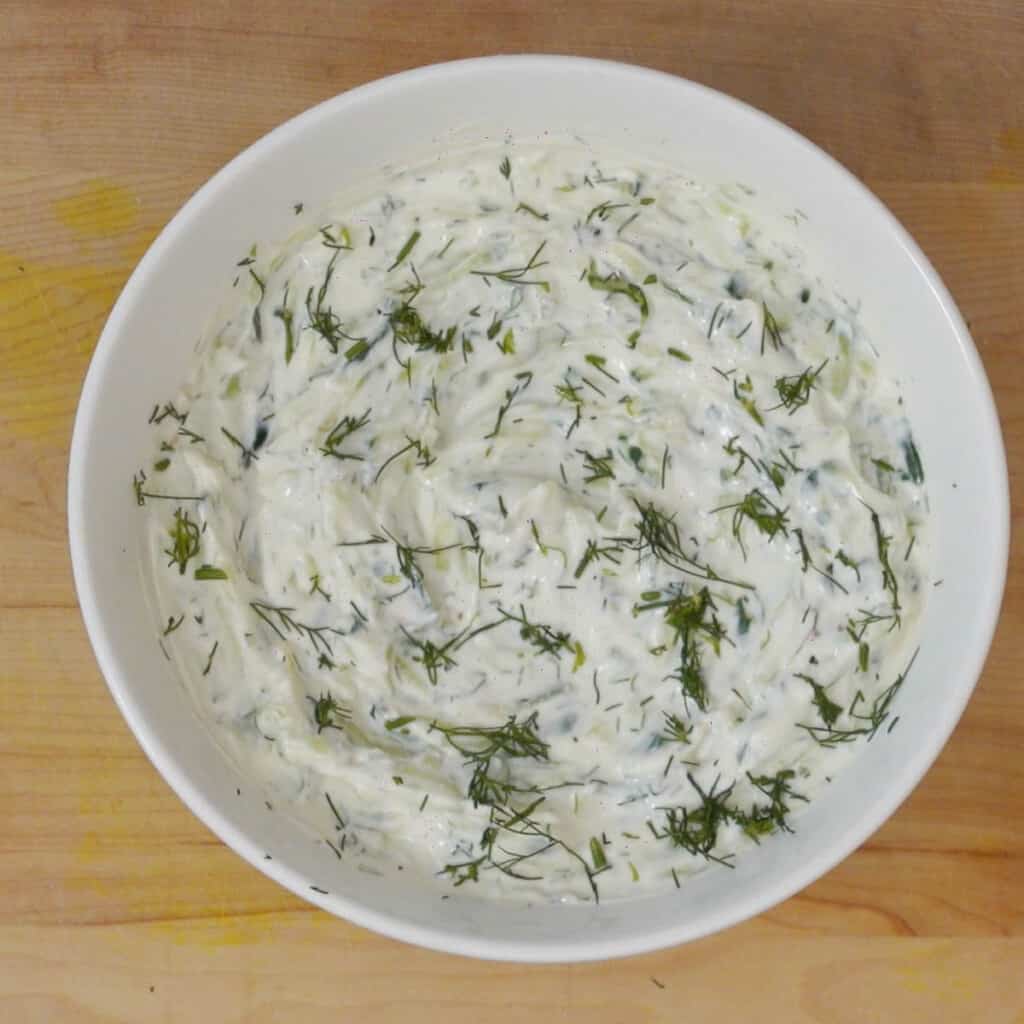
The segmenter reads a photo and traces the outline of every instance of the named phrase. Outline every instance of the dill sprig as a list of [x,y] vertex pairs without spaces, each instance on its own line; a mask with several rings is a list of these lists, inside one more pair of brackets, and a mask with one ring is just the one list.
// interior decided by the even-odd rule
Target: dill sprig
[[161,407],[159,404],[155,405],[147,422],[150,424],[161,424],[165,419],[169,417],[176,421],[180,425],[184,425],[188,417],[188,412],[183,413],[179,412],[173,402],[167,402]]
[[378,481],[385,470],[396,460],[409,451],[415,451],[417,458],[417,465],[427,469],[436,460],[427,446],[418,440],[405,435],[407,444],[389,457],[379,468],[374,478],[374,484]]
[[537,734],[538,715],[536,711],[521,721],[512,716],[500,726],[447,726],[434,721],[430,730],[440,732],[449,744],[466,759],[466,763],[474,767],[467,794],[475,806],[505,804],[516,793],[537,792],[536,787],[518,787],[509,780],[506,773],[500,778],[492,769],[492,762],[496,759],[530,758],[536,760],[548,760],[548,746]]
[[892,538],[884,533],[879,516],[873,508],[862,502],[869,511],[876,542],[876,548],[882,576],[883,589],[889,594],[895,628],[900,627],[901,619],[900,614],[901,608],[898,581],[890,562],[890,549]]
[[678,716],[663,711],[665,723],[663,730],[658,737],[661,742],[669,742],[688,743],[694,726],[685,724]]
[[774,385],[780,400],[779,405],[771,407],[769,411],[779,408],[786,408],[791,416],[809,402],[812,391],[816,385],[818,378],[828,361],[826,358],[817,368],[808,367],[801,373],[797,375],[781,376],[776,379]]
[[693,593],[687,593],[682,585],[672,585],[665,591],[649,591],[641,595],[642,600],[633,607],[633,615],[655,609],[663,609],[665,622],[674,632],[674,641],[680,644],[680,666],[671,676],[679,681],[684,697],[693,701],[702,712],[708,709],[708,695],[703,670],[703,654],[699,640],[709,643],[716,655],[720,653],[722,641],[731,642],[717,616],[715,603],[707,586]]
[[683,584],[672,584],[664,591],[648,591],[641,595],[642,601],[633,606],[634,615],[653,609],[663,609],[665,621],[674,631],[676,640],[682,640],[691,635],[702,634],[718,654],[723,640],[729,642],[728,635],[716,616],[717,608],[708,587],[703,587],[695,592],[687,593]]
[[513,714],[501,726],[446,726],[436,721],[432,722],[430,730],[440,732],[449,744],[471,763],[478,764],[499,755],[512,758],[531,758],[535,760],[548,760],[548,744],[538,736],[538,712],[534,711],[520,722]]
[[684,806],[664,808],[665,818],[660,830],[648,821],[648,827],[656,839],[668,839],[672,845],[693,855],[728,866],[733,858],[731,854],[721,858],[714,853],[720,829],[735,820],[736,812],[728,803],[734,787],[730,786],[722,790],[718,789],[719,779],[705,792],[690,772],[687,777],[700,799],[699,807],[691,809]]
[[718,788],[720,779],[716,779],[708,791],[704,791],[690,772],[686,776],[697,793],[700,803],[695,809],[683,806],[663,808],[666,816],[661,830],[648,821],[648,828],[656,839],[667,839],[674,845],[693,855],[730,867],[733,855],[719,856],[715,854],[720,830],[731,824],[737,824],[748,837],[758,842],[761,837],[779,830],[793,832],[788,822],[791,801],[798,800],[806,802],[806,798],[793,789],[791,781],[796,775],[792,769],[784,769],[773,775],[754,776],[747,772],[747,778],[756,791],[768,798],[768,803],[754,802],[748,811],[730,802],[736,783],[722,789]]
[[332,307],[326,304],[327,294],[340,250],[348,247],[336,244],[331,247],[336,249],[326,268],[323,280],[316,292],[315,301],[313,286],[306,293],[305,304],[308,320],[308,327],[321,337],[328,345],[332,354],[338,354],[342,341],[357,344],[366,344],[366,339],[353,336],[345,331],[341,320],[334,312]]
[[176,620],[173,616],[169,616],[167,625],[162,634],[165,637],[176,631],[184,622],[185,616],[183,612]]
[[802,528],[794,528],[792,532],[798,541],[802,564],[802,572],[806,573],[809,568],[815,571],[844,594],[848,594],[848,590],[830,573],[820,568],[814,563],[804,537]]
[[183,509],[179,508],[175,510],[173,523],[169,531],[171,539],[171,546],[163,552],[171,558],[167,566],[177,565],[180,574],[184,576],[189,560],[198,555],[200,547],[200,528]]
[[[446,741],[474,767],[466,794],[475,806],[490,806],[490,818],[479,843],[480,855],[445,865],[442,871],[457,886],[469,881],[478,882],[481,870],[492,868],[519,880],[538,880],[541,876],[522,873],[521,864],[558,847],[579,863],[586,876],[596,901],[599,897],[594,877],[607,867],[606,858],[594,856],[594,869],[575,851],[532,816],[545,800],[538,787],[517,785],[509,778],[507,761],[516,759],[549,760],[549,748],[538,732],[538,712],[534,712],[521,720],[512,715],[500,726],[448,726],[434,721],[430,730],[440,732]],[[526,850],[513,852],[498,842],[501,835],[515,836],[536,841]],[[517,808],[509,803],[516,795],[536,794],[526,806]]]
[[598,204],[591,209],[586,216],[585,223],[589,224],[592,219],[596,216],[602,222],[606,221],[614,210],[629,207],[630,203],[615,203],[607,200]]
[[394,544],[400,573],[405,577],[414,588],[420,589],[423,579],[423,574],[415,560],[415,555],[436,555],[461,546],[458,543],[437,547],[409,546],[401,543],[395,536],[385,529],[384,531]]
[[633,502],[640,517],[634,524],[636,535],[609,538],[625,548],[636,552],[640,561],[648,553],[657,560],[685,574],[712,582],[718,582],[748,590],[754,590],[752,584],[731,580],[721,576],[708,565],[686,554],[682,546],[682,541],[674,514],[670,516],[660,511],[652,502],[643,504],[634,497]]
[[762,301],[762,311],[763,317],[760,344],[760,353],[764,354],[767,340],[775,350],[780,349],[783,343],[782,330],[776,319],[765,302]]
[[318,698],[306,697],[313,705],[313,718],[316,725],[318,735],[326,728],[334,729],[339,731],[343,730],[343,723],[351,718],[351,710],[338,702],[331,694],[322,693]]
[[737,819],[747,836],[758,842],[761,836],[777,831],[794,832],[788,821],[790,810],[789,801],[796,800],[806,803],[808,799],[794,790],[790,784],[796,773],[791,769],[784,769],[772,776],[767,775],[755,776],[747,772],[747,778],[753,786],[769,799],[767,804],[754,804],[750,811],[739,815]]
[[753,389],[753,383],[748,375],[742,383],[734,379],[732,382],[734,398],[755,422],[760,426],[764,426],[764,420],[752,395]]
[[564,631],[557,631],[546,625],[530,621],[526,614],[525,607],[520,604],[520,613],[516,615],[505,610],[499,605],[496,609],[505,620],[520,624],[520,637],[532,645],[540,652],[557,656],[564,651],[572,653],[576,650],[571,635]]
[[589,540],[586,545],[583,554],[574,571],[574,578],[580,579],[591,563],[603,559],[618,566],[620,560],[618,556],[622,553],[622,548],[613,544],[602,546],[597,540]]
[[642,321],[647,320],[649,313],[649,304],[645,293],[640,286],[629,281],[616,272],[602,277],[597,271],[596,264],[592,261],[588,269],[586,279],[588,284],[592,289],[605,292],[613,295],[622,294],[638,307]]
[[410,345],[420,352],[431,351],[442,354],[452,350],[457,329],[454,325],[443,329],[433,329],[424,321],[413,303],[423,286],[418,284],[413,286],[411,296],[388,314],[388,322],[393,334],[393,339],[396,344]]
[[289,634],[295,633],[308,641],[317,655],[321,657],[321,666],[332,667],[330,657],[333,653],[330,640],[330,636],[344,636],[340,630],[325,626],[315,626],[300,622],[293,617],[294,607],[275,606],[259,601],[250,601],[249,606],[262,621],[283,641],[287,642]]
[[[854,741],[863,735],[870,741],[890,718],[892,702],[903,685],[920,651],[916,649],[906,667],[889,686],[868,705],[863,692],[858,690],[845,713],[852,724],[844,728],[837,728],[838,714],[830,725],[827,721],[821,726],[797,723],[798,728],[805,730],[819,745],[829,748]],[[888,727],[890,732],[896,722],[895,718]]]
[[459,641],[459,636],[453,637],[440,646],[429,640],[423,640],[413,636],[402,625],[400,629],[410,643],[416,648],[418,653],[413,656],[413,660],[423,665],[431,685],[436,686],[438,682],[439,674],[442,670],[446,671],[457,664],[449,652],[453,650]]
[[440,645],[428,640],[422,640],[409,633],[404,626],[400,626],[401,631],[418,652],[412,659],[423,665],[431,685],[437,685],[440,670],[446,671],[457,664],[450,652],[455,652],[478,635],[503,625],[504,620],[500,619],[474,628],[469,626]]
[[475,522],[468,516],[458,515],[457,517],[465,522],[470,533],[471,543],[462,545],[462,550],[477,554],[477,568],[478,586],[480,590],[500,588],[500,583],[490,584],[484,583],[483,566],[485,552],[480,539],[480,532]]
[[241,454],[240,456],[243,468],[248,468],[251,464],[251,462],[259,458],[255,453],[254,449],[244,444],[239,438],[222,426],[220,430],[232,445],[238,448]]
[[370,410],[368,409],[359,417],[348,415],[344,416],[331,430],[326,437],[320,451],[323,455],[342,460],[364,461],[364,457],[344,452],[340,450],[341,445],[351,436],[366,426],[370,418]]
[[504,399],[498,411],[494,427],[491,432],[485,435],[485,439],[490,439],[498,436],[505,417],[518,396],[529,386],[533,378],[532,371],[523,371],[515,374],[516,384],[505,390]]
[[365,540],[340,542],[338,547],[356,547],[380,545],[393,542],[400,572],[415,589],[420,589],[424,576],[415,559],[416,555],[436,555],[461,546],[458,542],[448,545],[435,547],[413,546],[404,544],[390,531],[382,527],[384,536],[375,533]]
[[[489,868],[495,869],[510,877],[520,880],[537,881],[543,876],[523,873],[521,866],[524,862],[542,855],[557,847],[577,861],[584,872],[595,900],[599,902],[599,892],[594,878],[605,868],[594,870],[580,854],[532,816],[545,798],[540,796],[527,806],[519,809],[504,805],[492,805],[490,815],[490,823],[484,830],[479,845],[482,853],[477,857],[445,865],[441,873],[451,877],[455,886],[479,879],[480,871]],[[504,834],[525,838],[535,841],[530,848],[522,852],[511,851],[499,844],[499,838]]]
[[554,389],[560,400],[568,403],[575,408],[575,416],[566,433],[566,440],[570,437],[581,421],[584,402],[582,395],[582,385],[572,385],[566,373],[561,384],[554,385]]
[[749,520],[770,542],[778,533],[788,537],[788,509],[779,507],[766,497],[763,492],[755,488],[746,495],[738,502],[726,504],[712,509],[713,513],[732,510],[731,530],[739,545],[745,560],[747,553],[742,534],[744,522]]
[[916,446],[912,438],[908,437],[902,444],[905,459],[906,475],[913,483],[920,484],[924,482],[925,476],[922,462]]
[[541,253],[546,245],[546,241],[542,241],[524,266],[508,268],[497,270],[472,270],[471,274],[483,278],[489,285],[492,279],[519,286],[536,286],[545,291],[550,291],[550,285],[548,281],[539,279],[528,279],[526,275],[547,265],[547,261],[539,259]]
[[613,454],[609,448],[603,456],[597,456],[583,449],[576,449],[577,453],[583,457],[584,469],[584,483],[590,483],[605,479],[615,479],[615,473],[612,466]]
[[858,670],[865,674],[868,670],[870,659],[870,646],[864,638],[868,627],[875,624],[888,622],[890,631],[898,626],[896,616],[892,614],[880,615],[860,609],[860,618],[850,618],[847,623],[845,631],[858,648]]
[[770,460],[753,457],[743,446],[736,444],[740,435],[733,435],[723,447],[725,453],[736,458],[737,462],[730,473],[736,477],[747,463],[759,472],[765,475],[780,494],[786,482],[786,474],[794,474],[801,469],[785,450],[780,450],[777,458]]
[[801,673],[794,673],[795,677],[807,683],[812,689],[812,702],[826,728],[831,730],[837,721],[842,712],[842,707],[829,698],[826,687],[820,684],[809,675]]
[[145,471],[140,469],[132,478],[132,486],[137,506],[144,506],[147,499],[178,501],[201,501],[205,499],[202,495],[175,495],[152,492],[145,489],[147,478]]

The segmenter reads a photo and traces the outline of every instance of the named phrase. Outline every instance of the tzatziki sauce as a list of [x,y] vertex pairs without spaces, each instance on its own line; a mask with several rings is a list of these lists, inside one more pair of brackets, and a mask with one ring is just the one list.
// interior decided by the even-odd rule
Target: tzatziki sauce
[[672,168],[573,143],[478,149],[386,173],[319,211],[297,211],[295,234],[280,246],[256,245],[225,273],[230,297],[197,348],[188,381],[151,415],[153,455],[134,479],[160,642],[220,745],[324,849],[325,855],[432,875],[439,894],[464,885],[502,899],[609,900],[680,886],[699,869],[723,870],[800,825],[800,812],[875,734],[893,727],[930,581],[928,515],[922,463],[898,389],[854,311],[798,247],[800,211],[787,223],[751,213],[748,188],[701,183]]

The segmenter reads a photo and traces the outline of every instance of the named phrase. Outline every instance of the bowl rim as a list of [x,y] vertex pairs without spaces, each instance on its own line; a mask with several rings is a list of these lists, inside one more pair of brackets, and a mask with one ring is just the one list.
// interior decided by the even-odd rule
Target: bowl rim
[[[853,852],[893,814],[923,778],[954,730],[982,673],[998,620],[1006,581],[1009,550],[1010,500],[1005,448],[991,386],[965,322],[945,284],[913,238],[883,202],[839,161],[794,129],[752,105],[717,90],[670,73],[631,63],[566,55],[524,54],[476,57],[421,66],[373,80],[322,101],[272,129],[235,156],[202,185],[170,219],[133,270],[110,313],[90,359],[74,420],[67,472],[67,524],[74,584],[81,615],[98,665],[114,701],[149,760],[191,812],[236,853],[297,896],[351,922],[384,935],[434,950],[485,959],[537,963],[593,961],[642,954],[711,935],[770,909],[824,875]],[[955,335],[981,403],[984,421],[980,425],[995,457],[994,489],[1001,495],[1000,508],[992,512],[996,525],[994,548],[1001,553],[979,617],[981,641],[969,657],[971,684],[962,686],[948,705],[940,727],[923,738],[903,776],[903,783],[886,791],[872,810],[815,857],[805,860],[774,885],[758,891],[707,927],[693,928],[684,921],[654,933],[605,942],[596,929],[570,942],[471,937],[410,923],[337,894],[323,895],[310,891],[309,880],[282,862],[265,860],[262,849],[231,823],[181,771],[175,755],[151,733],[127,681],[118,672],[112,641],[104,628],[90,563],[84,512],[85,457],[93,427],[100,389],[127,311],[177,235],[225,183],[306,126],[339,109],[427,79],[476,69],[499,70],[518,73],[572,69],[582,73],[632,76],[729,105],[788,137],[808,158],[824,163],[836,178],[870,204],[921,275]]]

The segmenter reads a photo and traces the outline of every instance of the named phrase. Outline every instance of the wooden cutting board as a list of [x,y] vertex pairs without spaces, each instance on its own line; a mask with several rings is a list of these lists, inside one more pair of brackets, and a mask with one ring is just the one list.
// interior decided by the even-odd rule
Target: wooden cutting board
[[678,1021],[845,1022],[900,1021],[1024,1022],[1024,629],[1024,565],[1016,542],[1001,627],[980,686],[951,742],[912,798],[860,851],[808,890],[744,926],[676,950],[609,964],[533,968],[473,962],[409,948],[326,916],[266,880],[204,830],[156,774],[119,717],[93,661],[75,605],[65,540],[64,489],[69,432],[82,376],[106,315],[128,274],[158,230],[199,184],[244,146],[303,108],[364,81],[422,63],[496,52],[572,52],[649,64],[727,90],[784,120],[830,151],[873,187],[917,237],[948,283],[969,322],[992,380],[1007,439],[1015,499],[1021,498],[1024,437],[1024,10],[1018,0],[776,0],[770,3],[470,0],[461,3],[127,2],[28,0],[0,5],[0,698],[0,1020],[14,1022],[361,1022]]

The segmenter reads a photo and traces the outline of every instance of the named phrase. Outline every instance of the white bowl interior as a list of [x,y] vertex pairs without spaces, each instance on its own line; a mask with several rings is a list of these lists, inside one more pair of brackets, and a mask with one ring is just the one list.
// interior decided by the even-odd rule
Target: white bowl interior
[[[522,960],[574,960],[637,953],[706,934],[765,909],[817,878],[863,841],[904,799],[940,750],[966,703],[987,652],[1004,584],[1008,532],[1006,463],[990,390],[962,320],[930,264],[882,205],[832,160],[801,137],[744,104],[679,79],[633,67],[567,58],[521,57],[458,62],[399,75],[335,98],[278,129],[227,166],[186,205],[142,260],[111,315],[88,373],[75,427],[69,478],[69,522],[76,584],[88,633],[116,701],[151,759],[194,812],[251,863],[304,897],[365,926],[431,947],[475,955]],[[147,416],[185,377],[193,347],[231,279],[234,265],[254,241],[282,239],[294,226],[293,202],[315,210],[341,188],[387,163],[404,162],[459,142],[534,139],[569,132],[674,163],[701,179],[752,184],[781,211],[799,207],[809,217],[801,229],[805,248],[818,255],[825,277],[862,305],[862,321],[903,385],[924,464],[936,528],[936,576],[944,580],[931,597],[916,665],[898,700],[899,727],[875,740],[800,819],[797,835],[773,838],[731,870],[711,870],[675,891],[618,904],[494,906],[464,886],[445,899],[413,877],[378,877],[359,872],[266,809],[259,787],[240,777],[216,748],[159,650],[140,572],[138,515],[128,484],[148,452]]]

